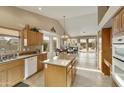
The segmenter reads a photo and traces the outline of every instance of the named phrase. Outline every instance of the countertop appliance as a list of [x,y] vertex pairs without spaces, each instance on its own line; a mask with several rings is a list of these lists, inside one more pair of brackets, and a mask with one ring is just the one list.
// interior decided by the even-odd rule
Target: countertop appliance
[[30,57],[25,59],[25,78],[23,79],[26,79],[32,75],[37,72],[37,56],[33,56],[35,57]]

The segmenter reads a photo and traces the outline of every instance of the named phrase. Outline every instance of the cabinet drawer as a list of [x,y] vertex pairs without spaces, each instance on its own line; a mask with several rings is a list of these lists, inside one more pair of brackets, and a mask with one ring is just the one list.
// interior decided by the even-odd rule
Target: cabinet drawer
[[6,64],[0,64],[0,71],[6,70],[7,68]]
[[19,65],[23,65],[24,64],[24,60],[22,59],[18,60],[12,61],[11,62],[7,64],[7,67],[8,69]]

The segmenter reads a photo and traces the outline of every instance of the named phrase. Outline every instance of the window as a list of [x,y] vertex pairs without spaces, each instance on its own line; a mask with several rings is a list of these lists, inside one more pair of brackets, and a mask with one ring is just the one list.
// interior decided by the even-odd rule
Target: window
[[44,52],[48,52],[49,50],[49,35],[43,35],[43,50]]
[[84,51],[83,52],[85,51],[86,53],[87,49],[87,43],[86,39],[80,39],[80,51]]
[[7,52],[6,53],[8,52],[8,54],[10,50],[10,53],[15,52],[19,52],[20,50],[20,38],[18,37],[10,36],[0,35],[0,52],[5,52],[3,53]]
[[53,50],[55,51],[57,48],[57,37],[53,37]]

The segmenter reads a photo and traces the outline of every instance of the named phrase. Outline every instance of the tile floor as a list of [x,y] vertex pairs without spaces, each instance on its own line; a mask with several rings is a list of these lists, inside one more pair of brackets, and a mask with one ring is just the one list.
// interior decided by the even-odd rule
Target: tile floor
[[[109,76],[104,76],[97,68],[97,58],[95,53],[80,53],[78,59],[79,62],[77,66],[77,74],[73,85],[71,86],[74,87],[109,87],[113,86],[110,84],[112,83],[111,78],[107,77]],[[28,79],[23,81],[25,82],[23,83],[29,84],[31,88],[32,87],[42,87],[44,86],[43,81],[43,72],[39,72],[37,73]]]
[[73,87],[111,87],[112,81],[110,77],[106,76],[105,76],[100,72],[101,71],[97,69],[97,58],[96,53],[80,53],[79,57],[78,58],[79,63],[78,63],[77,67],[78,71],[77,69],[77,75],[75,79],[75,81],[73,85]]

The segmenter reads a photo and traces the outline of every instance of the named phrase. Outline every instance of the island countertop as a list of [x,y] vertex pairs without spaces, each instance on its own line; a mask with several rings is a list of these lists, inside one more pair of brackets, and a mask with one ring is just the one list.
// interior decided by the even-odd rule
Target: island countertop
[[45,64],[55,65],[59,66],[66,67],[76,58],[76,55],[63,55],[61,56],[57,56],[50,59],[48,59],[42,62]]

